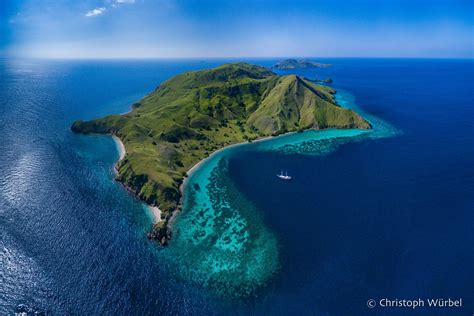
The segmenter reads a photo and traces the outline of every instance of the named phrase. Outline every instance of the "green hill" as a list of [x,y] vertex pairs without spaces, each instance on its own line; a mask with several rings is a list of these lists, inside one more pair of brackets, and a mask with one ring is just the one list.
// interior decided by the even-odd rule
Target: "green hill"
[[339,107],[334,100],[335,91],[328,87],[318,85],[294,75],[280,76],[263,67],[242,63],[234,63],[207,70],[187,72],[174,77],[161,84],[158,88],[133,106],[133,111],[123,115],[113,115],[90,121],[75,121],[71,128],[73,131],[83,133],[104,133],[116,135],[121,139],[125,146],[127,154],[117,167],[119,180],[149,204],[160,206],[164,222],[159,225],[159,231],[164,232],[171,214],[178,206],[181,195],[179,188],[187,171],[200,160],[206,157],[214,151],[227,145],[272,135],[278,135],[286,132],[308,129],[341,128],[370,128],[370,124],[353,111]]

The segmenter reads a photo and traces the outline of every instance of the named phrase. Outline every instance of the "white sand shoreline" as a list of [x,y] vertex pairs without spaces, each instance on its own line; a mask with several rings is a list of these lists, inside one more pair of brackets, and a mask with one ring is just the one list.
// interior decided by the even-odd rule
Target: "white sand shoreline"
[[124,159],[125,155],[126,155],[126,151],[125,147],[123,143],[120,139],[120,138],[114,135],[112,135],[112,137],[116,145],[117,150],[119,153],[119,159],[117,162],[117,163]]
[[[250,142],[249,141],[245,141],[228,145],[221,148],[213,152],[208,156],[202,159],[194,165],[186,172],[186,176],[183,181],[180,187],[181,197],[178,208],[174,211],[169,221],[168,225],[171,226],[176,216],[179,212],[183,205],[184,195],[184,191],[188,181],[191,176],[204,162],[211,158],[215,155],[224,150],[234,147],[246,145],[250,145],[250,144],[269,140],[283,135],[277,135],[275,136],[267,136],[260,138],[258,138]],[[295,132],[290,132],[283,134],[284,135],[293,134],[298,132],[294,131]]]
[[156,206],[152,206],[148,205],[148,207],[150,211],[153,216],[153,222],[156,223],[160,222],[162,221],[161,216],[161,210]]
[[[213,152],[208,156],[202,159],[190,168],[187,172],[187,178],[183,181],[183,185],[182,187],[184,190],[184,185],[187,180],[199,167],[199,166],[207,160],[211,158],[218,153],[224,150],[226,150],[230,148],[245,145],[251,145],[249,144],[265,141],[282,135],[278,135],[276,136],[268,136],[256,139],[250,142],[249,141],[245,141],[228,145],[221,148]],[[287,135],[292,134],[297,132],[289,132],[284,134],[283,135]]]

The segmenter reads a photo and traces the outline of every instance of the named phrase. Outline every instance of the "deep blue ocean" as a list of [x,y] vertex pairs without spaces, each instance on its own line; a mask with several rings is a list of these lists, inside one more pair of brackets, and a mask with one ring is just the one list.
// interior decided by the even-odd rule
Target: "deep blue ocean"
[[[229,156],[225,175],[235,188],[252,206],[252,210],[276,240],[278,247],[278,270],[255,296],[244,298],[226,297],[182,278],[170,264],[166,252],[145,238],[152,220],[146,207],[114,181],[113,165],[118,160],[118,152],[111,137],[76,135],[70,131],[71,122],[78,119],[89,119],[128,111],[132,103],[155,89],[159,83],[181,72],[217,66],[230,60],[99,60],[93,61],[0,59],[0,315],[23,311],[53,314],[186,315],[190,314],[331,315],[472,315],[474,306],[474,60],[425,59],[317,59],[335,65],[328,68],[296,71],[301,75],[311,78],[333,78],[332,86],[368,115],[386,122],[397,132],[385,137],[365,137],[322,144],[330,149],[318,154],[273,150],[236,150]],[[463,298],[463,308],[427,309],[367,307],[368,299],[398,299]],[[282,169],[288,170],[294,179],[284,183],[274,176]],[[277,60],[261,59],[249,61],[269,67]]]

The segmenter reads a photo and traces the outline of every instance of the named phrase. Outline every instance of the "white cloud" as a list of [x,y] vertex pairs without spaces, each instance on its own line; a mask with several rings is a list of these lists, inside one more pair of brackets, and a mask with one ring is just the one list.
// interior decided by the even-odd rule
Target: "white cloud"
[[135,0],[116,0],[117,3],[121,3],[134,4],[135,2]]
[[92,17],[100,15],[106,11],[106,8],[104,7],[100,7],[96,8],[90,11],[85,14],[86,17]]

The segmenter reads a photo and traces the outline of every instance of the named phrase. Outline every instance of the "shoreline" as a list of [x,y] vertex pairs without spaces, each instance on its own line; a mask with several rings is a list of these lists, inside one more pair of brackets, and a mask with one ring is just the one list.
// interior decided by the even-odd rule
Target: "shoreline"
[[327,128],[325,129],[308,129],[301,131],[293,131],[285,133],[278,135],[261,137],[251,141],[245,141],[232,144],[228,145],[216,150],[206,157],[202,159],[195,164],[186,172],[186,176],[183,181],[179,188],[181,194],[181,198],[178,205],[176,209],[173,213],[168,223],[168,225],[170,228],[176,216],[181,210],[183,206],[184,198],[184,191],[190,178],[195,171],[205,162],[210,159],[215,155],[223,151],[234,147],[248,145],[255,143],[267,141],[283,136],[309,131],[320,131],[329,130],[332,128]]
[[211,158],[218,153],[224,150],[239,146],[260,142],[272,139],[279,136],[288,135],[298,132],[294,131],[290,132],[279,135],[273,136],[267,136],[261,137],[251,141],[245,141],[232,144],[230,144],[214,151],[211,154],[204,158],[199,161],[190,168],[186,173],[187,177],[183,180],[183,184],[179,187],[184,189],[185,183],[187,183],[189,178],[200,166],[203,163],[207,160]]
[[[118,174],[118,164],[124,159],[126,154],[126,150],[125,146],[119,137],[115,135],[111,135],[115,143],[117,151],[118,151],[119,155],[119,160],[115,163],[114,168],[115,173]],[[162,221],[161,216],[161,210],[156,206],[150,205],[143,201],[142,201],[147,207],[149,211],[153,218],[153,224],[155,224]],[[130,191],[125,184],[121,183],[128,191]]]
[[[279,137],[286,136],[298,133],[302,133],[310,131],[325,131],[334,129],[335,128],[330,128],[318,129],[310,128],[300,131],[292,131],[277,135],[271,136],[265,136],[257,138],[251,141],[245,141],[227,145],[214,151],[208,156],[202,159],[191,167],[186,173],[186,176],[180,188],[184,188],[185,184],[190,180],[188,180],[191,176],[200,166],[203,162],[211,158],[216,154],[224,150],[239,146],[248,145],[255,143],[262,142],[274,139]],[[346,129],[351,129],[350,127]],[[335,130],[340,130],[339,128]]]
[[221,148],[216,150],[206,157],[202,159],[195,164],[187,171],[182,183],[179,188],[181,194],[181,198],[176,209],[173,213],[171,217],[168,222],[168,227],[171,227],[174,220],[177,214],[179,213],[183,206],[184,198],[184,191],[190,178],[194,172],[196,172],[199,167],[205,162],[210,159],[217,154],[223,151],[234,147],[246,145],[250,145],[250,144],[269,140],[280,136],[287,135],[295,133],[299,133],[296,130],[291,132],[285,133],[280,135],[270,136],[266,136],[250,141],[245,141],[227,145]]
[[[159,207],[155,205],[151,205],[142,200],[141,200],[147,207],[153,219],[153,225],[164,222],[168,231],[170,231],[173,223],[177,215],[179,214],[183,207],[184,201],[184,192],[190,178],[197,169],[206,161],[222,151],[239,146],[249,145],[253,143],[268,141],[272,139],[297,133],[301,131],[293,131],[277,135],[261,137],[251,141],[244,141],[228,145],[216,150],[206,157],[202,159],[195,164],[187,171],[182,183],[179,187],[179,189],[181,196],[177,206],[170,218],[166,221],[161,218],[161,211]],[[126,150],[124,145],[120,138],[115,135],[111,135],[116,144],[116,147],[119,153],[119,159],[116,163],[114,169],[117,174],[118,172],[118,163],[126,156]],[[312,131],[310,130],[319,131],[329,130],[333,128],[328,128],[324,129],[307,129],[300,132]],[[128,190],[132,192],[126,185],[122,183],[123,186]]]
[[[281,136],[285,136],[297,133],[301,133],[298,131],[292,131],[278,135],[261,137],[251,141],[244,141],[228,145],[216,150],[206,157],[202,159],[195,164],[187,171],[182,183],[179,187],[179,189],[181,196],[177,206],[170,218],[166,221],[161,218],[161,211],[159,207],[155,205],[151,205],[142,200],[141,201],[147,206],[148,210],[152,217],[153,225],[164,222],[168,231],[171,231],[171,228],[176,217],[179,214],[183,207],[185,195],[184,192],[190,178],[198,169],[202,164],[212,158],[217,154],[228,149],[240,146],[249,145],[253,143],[268,141]],[[123,143],[119,137],[115,135],[111,135],[116,145],[117,150],[119,153],[119,159],[116,163],[114,169],[118,175],[118,163],[126,156],[126,150]],[[325,129],[309,129],[300,132],[311,131],[311,130],[318,131],[330,130],[331,128]],[[132,192],[126,185],[122,183],[123,186],[128,190]]]
[[161,217],[161,210],[156,206],[152,206],[145,203],[147,206],[149,210],[153,217],[153,223],[155,224],[163,221]]
[[119,159],[116,164],[123,160],[126,154],[126,150],[124,145],[120,138],[114,135],[112,135],[112,137],[115,143],[117,150],[119,154]]

